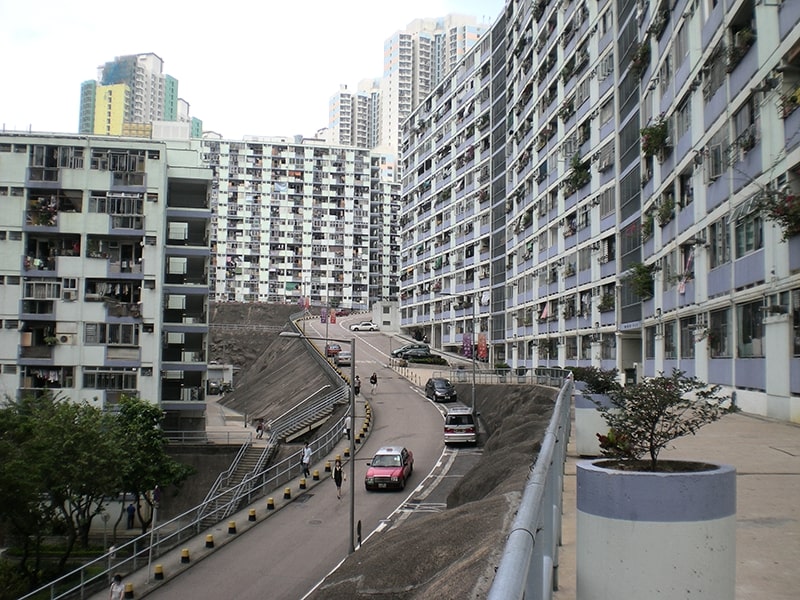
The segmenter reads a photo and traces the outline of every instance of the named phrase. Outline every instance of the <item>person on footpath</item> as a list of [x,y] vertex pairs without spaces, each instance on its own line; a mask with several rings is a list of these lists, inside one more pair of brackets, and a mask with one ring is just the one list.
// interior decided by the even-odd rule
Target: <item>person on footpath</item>
[[344,429],[347,440],[351,440],[350,439],[352,424],[352,420],[350,414],[349,414],[345,417],[344,422]]
[[377,387],[378,379],[376,372],[373,372],[373,373],[370,378],[371,390],[372,395],[374,395]]
[[261,439],[263,438],[264,430],[264,418],[259,418],[257,424],[256,429],[257,433],[256,437],[257,439]]
[[301,462],[304,476],[307,477],[310,475],[309,467],[312,454],[312,451],[310,447],[308,442],[306,442],[303,451]]
[[360,377],[356,374],[354,381],[353,387],[355,396],[359,396],[361,387],[361,382]]
[[122,578],[120,574],[115,574],[112,581],[109,592],[109,600],[123,600],[124,596],[124,586],[122,582]]
[[335,465],[332,474],[337,490],[337,498],[341,500],[341,491],[342,481],[346,479],[346,475],[343,470],[341,460],[337,458],[335,461]]
[[133,503],[130,503],[126,510],[127,510],[127,529],[134,529],[134,519],[136,511],[136,508]]

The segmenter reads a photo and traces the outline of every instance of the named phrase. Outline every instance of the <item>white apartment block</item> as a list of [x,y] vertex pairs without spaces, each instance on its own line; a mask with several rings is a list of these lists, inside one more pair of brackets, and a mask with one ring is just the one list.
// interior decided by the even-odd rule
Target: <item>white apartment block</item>
[[211,172],[201,164],[199,153],[186,142],[163,142],[77,135],[1,133],[0,138],[0,292],[0,393],[11,399],[46,392],[112,409],[123,394],[141,397],[164,408],[168,430],[203,427],[208,325],[209,199]]
[[800,2],[782,0],[510,0],[490,30],[404,123],[401,167],[403,182],[400,324],[407,333],[422,329],[436,347],[515,367],[588,365],[619,369],[627,380],[678,369],[730,391],[743,411],[800,422],[800,39]]
[[384,65],[381,92],[379,144],[387,152],[396,151],[400,144],[402,125],[414,109],[455,66],[486,30],[486,26],[477,24],[475,17],[451,14],[441,18],[431,19],[414,19],[405,30],[396,32],[384,42]]
[[212,195],[212,265],[209,282],[213,299],[217,301],[262,302],[283,302],[366,310],[376,301],[396,299],[398,292],[399,239],[398,235],[399,185],[380,180],[383,157],[366,149],[324,143],[319,140],[280,137],[254,138],[241,141],[206,139],[202,141],[203,158],[214,171]]

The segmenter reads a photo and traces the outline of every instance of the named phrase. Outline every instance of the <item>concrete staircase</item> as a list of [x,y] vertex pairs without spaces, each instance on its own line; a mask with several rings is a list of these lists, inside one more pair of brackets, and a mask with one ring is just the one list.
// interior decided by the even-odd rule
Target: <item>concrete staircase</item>
[[334,412],[334,405],[327,405],[315,413],[307,415],[306,417],[290,423],[280,430],[276,432],[278,437],[282,442],[287,443],[291,442],[305,434],[322,425]]

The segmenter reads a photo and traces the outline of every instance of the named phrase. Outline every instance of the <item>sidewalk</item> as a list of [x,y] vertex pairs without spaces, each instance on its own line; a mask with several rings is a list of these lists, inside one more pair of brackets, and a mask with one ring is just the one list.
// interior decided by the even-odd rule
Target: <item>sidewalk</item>
[[[703,428],[694,436],[676,440],[674,449],[664,450],[662,458],[702,460],[731,464],[737,468],[736,600],[795,600],[800,586],[800,572],[797,567],[800,562],[800,426],[784,422],[739,413],[728,416]],[[576,529],[576,462],[581,459],[576,455],[574,441],[570,439],[564,485],[562,544],[559,555],[558,590],[554,595],[554,600],[576,600]]]
[[[336,457],[341,457],[343,465],[348,469],[349,459],[345,455],[345,450],[349,449],[350,441],[344,437],[328,454],[321,458],[311,469],[311,477],[305,479],[305,488],[301,488],[302,482],[299,477],[292,480],[257,501],[234,514],[224,521],[198,534],[159,558],[153,558],[151,570],[146,565],[123,578],[126,587],[131,585],[132,597],[141,598],[162,586],[243,533],[247,531],[330,477],[330,472],[325,470],[328,464],[332,467]],[[244,415],[218,404],[217,398],[212,397],[207,402],[207,432],[209,441],[223,443],[242,443],[251,435],[255,445],[266,444],[266,440],[255,440],[256,431],[252,424],[246,424]],[[353,434],[357,435],[363,430],[366,398],[362,395],[356,398],[356,417],[353,423]],[[107,600],[108,588],[104,587],[102,591],[88,597],[92,600]],[[156,581],[155,574],[159,570],[164,578]],[[355,454],[361,447],[363,443],[355,443]],[[284,494],[288,488],[291,497],[285,499]],[[212,546],[208,547],[208,535],[212,540]],[[235,524],[235,532],[231,532],[231,523]],[[268,508],[270,498],[273,508]]]

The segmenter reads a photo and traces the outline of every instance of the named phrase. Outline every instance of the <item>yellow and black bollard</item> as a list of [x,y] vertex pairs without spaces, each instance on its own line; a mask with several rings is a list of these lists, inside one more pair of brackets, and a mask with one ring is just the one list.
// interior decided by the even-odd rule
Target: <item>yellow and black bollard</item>
[[305,478],[301,478],[299,484],[299,489],[303,490],[306,489],[306,480]]
[[234,521],[229,521],[228,528],[228,533],[231,534],[235,534],[237,533],[236,522]]
[[312,474],[313,480],[315,481],[319,481],[320,479],[320,477],[319,470],[314,470]]
[[344,448],[344,457],[346,458],[350,456],[350,453],[349,446]]
[[[190,557],[188,548],[184,548],[181,552],[181,563],[189,563],[190,561]],[[207,547],[208,545],[208,538],[211,537],[212,539],[212,547],[213,545],[213,537],[211,536],[207,536],[206,543]]]
[[208,548],[213,548],[214,546],[214,542],[213,535],[211,534],[207,534],[206,537],[205,547]]
[[287,487],[284,490],[284,499],[291,499],[291,488]]
[[267,510],[274,510],[275,506],[273,497],[269,497],[267,501]]
[[331,472],[331,468],[332,469],[330,461],[328,459],[325,464],[325,472]]
[[124,598],[127,599],[132,599],[134,598],[134,594],[133,585],[132,583],[126,583],[124,586]]
[[251,522],[256,521],[256,510],[254,509],[250,509],[249,512],[248,520],[251,521]]
[[160,564],[156,564],[154,568],[154,579],[157,580],[163,580],[164,578],[163,566]]

